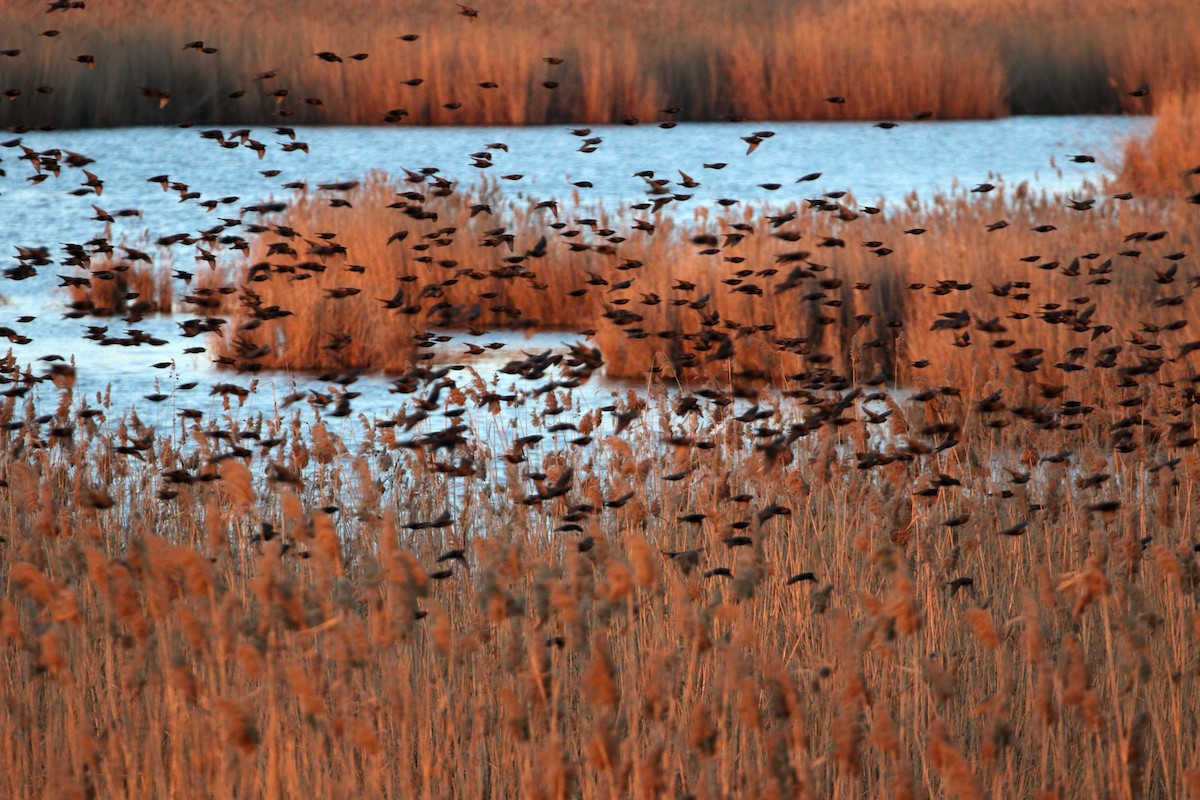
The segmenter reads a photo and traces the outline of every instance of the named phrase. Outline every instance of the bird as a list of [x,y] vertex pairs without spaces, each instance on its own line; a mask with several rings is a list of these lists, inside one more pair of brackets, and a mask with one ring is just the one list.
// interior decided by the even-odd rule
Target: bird
[[171,101],[171,92],[160,89],[151,87],[142,87],[140,90],[143,96],[156,100],[160,109],[164,108]]

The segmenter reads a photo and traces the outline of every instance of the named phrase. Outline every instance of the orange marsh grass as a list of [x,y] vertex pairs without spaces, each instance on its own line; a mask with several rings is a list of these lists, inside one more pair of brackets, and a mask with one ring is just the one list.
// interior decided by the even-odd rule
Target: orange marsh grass
[[1125,152],[1121,177],[1123,183],[1140,192],[1172,195],[1182,192],[1193,194],[1200,190],[1200,143],[1195,135],[1196,126],[1200,124],[1200,91],[1172,93],[1162,99],[1155,115],[1155,126],[1148,137],[1130,140]]
[[75,283],[68,287],[73,311],[98,316],[131,314],[136,317],[146,313],[166,313],[172,311],[174,290],[170,274],[154,267],[137,262],[129,263],[118,259],[96,265],[90,269],[90,277],[81,279],[88,283]]
[[[898,460],[877,471],[857,470],[836,444],[867,427],[822,426],[773,469],[743,446],[750,427],[722,415],[691,421],[671,416],[669,398],[654,391],[648,414],[624,438],[543,456],[551,480],[569,464],[577,470],[568,496],[541,504],[519,503],[528,485],[514,464],[505,485],[493,473],[447,481],[385,428],[294,427],[285,420],[216,421],[190,428],[185,446],[164,432],[139,461],[114,448],[147,430],[136,418],[79,420],[73,437],[30,446],[38,428],[5,429],[0,491],[6,556],[0,564],[1,728],[8,739],[0,785],[7,796],[58,794],[506,797],[695,796],[1069,796],[1170,796],[1198,766],[1195,677],[1186,655],[1198,645],[1193,505],[1198,461],[1189,449],[1170,470],[1146,471],[1162,452],[1157,445],[1119,457],[1085,432],[1025,425],[989,431],[967,398],[947,398],[940,414],[963,421],[964,448]],[[287,440],[272,453],[205,463],[231,437],[256,427]],[[686,429],[715,448],[679,447],[666,467],[660,437]],[[403,526],[449,508],[451,527],[413,532]],[[735,520],[748,520],[749,547],[727,548],[721,541]],[[1105,430],[1120,410],[1103,407],[1083,420],[1089,432]],[[930,497],[913,493],[946,472],[961,482]],[[997,463],[1032,472],[1026,484],[997,480]],[[267,460],[282,462],[294,476],[285,483],[263,479]],[[1072,449],[1071,466],[1020,454]],[[548,532],[584,503],[578,531]],[[1097,490],[1075,480],[1103,469],[1113,476]],[[919,411],[905,407],[887,425],[918,425]],[[1021,538],[996,533],[1023,517],[1033,523]],[[1106,514],[1086,510],[1101,497],[1124,504]],[[436,559],[455,546],[465,549],[466,564]],[[617,509],[601,505],[630,489],[635,495]],[[683,482],[662,478],[677,466],[693,470]],[[74,406],[66,392],[58,415],[69,422]],[[763,515],[772,502],[789,506],[790,515]],[[487,387],[462,386],[469,405]],[[685,525],[679,516],[700,511],[707,519]],[[969,521],[949,528],[941,523],[965,512]],[[783,421],[805,412],[785,402]],[[785,582],[804,571],[815,581]]]
[[[1084,2],[967,3],[962,0],[828,3],[715,0],[681,4],[524,0],[484,6],[472,22],[446,4],[395,5],[372,0],[328,6],[312,2],[251,8],[234,0],[182,5],[114,2],[60,15],[11,4],[0,14],[1,48],[21,51],[0,65],[7,102],[0,103],[0,124],[88,126],[198,122],[202,124],[328,123],[379,124],[388,116],[407,123],[490,125],[717,118],[731,115],[774,120],[903,118],[926,110],[941,118],[986,118],[1012,113],[1149,113],[1159,90],[1192,87],[1200,70],[1200,22],[1188,0],[1159,0],[1134,7],[1116,0]],[[1155,88],[1145,99],[1127,95],[1146,80]],[[209,55],[183,46],[196,40],[217,50]],[[315,52],[338,53],[341,64],[318,60]],[[170,101],[160,108],[160,96],[143,88],[168,92]],[[38,35],[54,25],[62,32],[51,39]],[[91,70],[73,59],[93,55]],[[824,102],[829,96],[845,96],[844,105]],[[396,38],[414,32],[421,38],[407,43]]]
[[[442,328],[482,333],[495,327],[535,327],[591,336],[605,357],[610,377],[642,377],[649,368],[704,379],[744,370],[771,379],[829,369],[857,380],[876,375],[911,387],[938,373],[946,383],[998,380],[1012,363],[1037,359],[1023,380],[1056,383],[1069,377],[1058,365],[1112,346],[1176,347],[1195,337],[1179,320],[1191,286],[1185,279],[1189,248],[1199,234],[1191,206],[1171,199],[1111,200],[1112,188],[1090,187],[1095,205],[1081,212],[1068,204],[1088,198],[1045,197],[1019,187],[904,204],[877,215],[857,212],[850,197],[823,210],[795,206],[776,210],[756,206],[715,216],[701,209],[691,221],[624,210],[589,222],[568,206],[553,212],[530,201],[504,199],[493,184],[438,195],[428,184],[397,184],[377,174],[339,200],[330,192],[298,195],[271,232],[256,243],[240,275],[213,274],[208,280],[242,288],[221,345],[223,357],[240,368],[405,370],[415,359],[421,335]],[[415,187],[428,193],[424,203],[396,198]],[[491,210],[471,216],[481,203]]]
[[[527,423],[504,423],[492,385],[466,371],[421,402],[464,422],[473,437],[458,448],[421,447],[414,439],[441,421],[403,432],[394,419],[184,415],[153,423],[102,402],[85,414],[69,390],[38,383],[13,354],[0,360],[0,406],[0,731],[0,796],[531,797],[1184,797],[1200,788],[1200,703],[1194,654],[1200,646],[1194,339],[1189,325],[1198,219],[1179,187],[1163,198],[1107,199],[1125,186],[1096,187],[1089,212],[1017,187],[886,208],[882,215],[803,209],[775,228],[762,207],[683,220],[616,212],[586,225],[565,205],[555,214],[486,186],[439,196],[434,186],[373,177],[351,192],[298,194],[274,231],[253,245],[246,272],[208,274],[208,290],[229,282],[234,305],[198,310],[224,316],[231,367],[407,370],[419,384],[436,378],[413,367],[415,333],[476,326],[592,327],[613,375],[661,369],[622,436],[605,435],[635,401],[577,413],[567,388],[532,398]],[[702,378],[694,414],[662,386],[675,375]],[[776,379],[746,414],[740,370]],[[912,391],[866,402],[851,391],[877,392],[876,370]],[[584,437],[572,444],[549,428],[570,418]],[[543,434],[542,448],[514,449],[514,437]],[[930,330],[939,321],[966,309],[963,326]],[[398,190],[428,195],[400,208]],[[795,267],[800,286],[776,293]],[[620,309],[642,317],[617,326]]]

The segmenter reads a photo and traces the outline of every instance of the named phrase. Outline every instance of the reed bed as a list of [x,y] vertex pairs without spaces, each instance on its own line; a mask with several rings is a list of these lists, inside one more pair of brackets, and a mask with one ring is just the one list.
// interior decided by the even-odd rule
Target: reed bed
[[[209,274],[207,313],[225,313],[229,365],[328,369],[340,401],[266,416],[181,409],[152,425],[134,413],[74,398],[64,368],[39,376],[7,359],[0,481],[5,557],[0,563],[3,733],[9,741],[0,786],[5,794],[485,797],[1194,797],[1200,788],[1195,650],[1200,636],[1200,547],[1194,535],[1196,350],[1189,324],[1197,214],[1183,196],[1117,199],[1119,184],[1061,199],[1010,186],[866,212],[849,197],[807,208],[654,217],[653,234],[629,209],[593,221],[498,192],[374,175],[357,186],[296,195],[250,248],[247,272]],[[645,393],[584,410],[574,391],[599,364],[514,357],[545,386],[523,393],[412,355],[431,333],[520,325],[591,327],[610,374],[648,374]],[[357,367],[391,368],[402,404],[393,418],[355,416],[350,403]],[[617,325],[626,308],[643,319]]]
[[[474,125],[721,119],[825,120],[902,118],[926,112],[937,118],[988,118],[1013,113],[1149,113],[1160,91],[1194,89],[1200,70],[1200,20],[1189,0],[1071,2],[969,3],[962,0],[926,0],[920,3],[707,0],[699,4],[523,0],[479,6],[477,17],[464,16],[451,4],[342,3],[334,10],[318,2],[254,6],[229,0],[200,4],[158,2],[110,2],[47,15],[35,4],[8,4],[0,14],[0,49],[19,52],[0,63],[0,125],[77,127],[194,122],[205,124],[296,123]],[[1151,94],[1129,94],[1148,81]],[[322,51],[342,60],[320,60]]]
[[69,292],[71,313],[101,317],[123,315],[131,322],[151,313],[169,313],[173,310],[174,286],[169,273],[142,262],[129,262],[116,259],[89,268],[89,277],[67,276],[63,284]]
[[[439,426],[403,433],[388,420],[194,417],[153,429],[135,415],[79,403],[63,388],[56,412],[35,420],[31,397],[6,399],[0,489],[4,557],[0,562],[1,727],[6,739],[0,786],[6,796],[70,796],[759,797],[1194,797],[1200,773],[1195,652],[1200,634],[1195,533],[1196,441],[1172,426],[1183,390],[1146,380],[1135,411],[1100,401],[1091,383],[1087,413],[1048,401],[1045,423],[1017,410],[1018,392],[1002,387],[1014,410],[980,410],[981,391],[918,404],[813,388],[806,400],[781,397],[762,419],[704,399],[699,414],[673,411],[678,399],[653,388],[622,437],[602,436],[626,404],[574,417],[596,442],[567,444],[543,398],[529,429],[480,437],[448,450],[413,442]],[[465,377],[434,404],[484,430],[497,402],[491,386]],[[520,433],[547,437],[524,465],[493,458]],[[762,425],[805,430],[785,451],[764,455]],[[1144,421],[1120,448],[1112,449],[1111,434],[1131,412]],[[571,405],[571,390],[555,390],[553,404]]]
[[1155,114],[1155,126],[1148,137],[1130,140],[1124,154],[1121,177],[1122,182],[1136,191],[1164,195],[1173,195],[1183,191],[1191,195],[1200,190],[1200,146],[1194,133],[1200,122],[1200,93],[1178,93],[1166,95]]
[[894,384],[916,386],[933,373],[956,385],[1001,379],[1012,363],[1023,362],[1025,380],[1055,383],[1069,378],[1071,360],[1125,345],[1132,334],[1169,349],[1191,340],[1183,309],[1192,285],[1180,270],[1199,232],[1195,208],[1177,197],[1116,199],[1120,185],[1088,187],[1087,197],[1055,198],[1017,186],[907,202],[872,215],[849,198],[822,198],[782,208],[756,206],[715,214],[701,208],[693,218],[626,209],[607,215],[503,197],[493,182],[476,189],[427,184],[419,174],[401,182],[376,174],[349,191],[297,195],[257,242],[236,274],[212,273],[208,283],[223,286],[233,319],[220,343],[223,356],[244,369],[337,370],[378,369],[397,374],[411,366],[430,334],[444,328],[481,337],[495,327],[556,329],[591,338],[604,354],[608,376],[639,379],[654,370],[688,381],[727,378],[732,370],[774,381],[828,367],[855,380],[875,376]]

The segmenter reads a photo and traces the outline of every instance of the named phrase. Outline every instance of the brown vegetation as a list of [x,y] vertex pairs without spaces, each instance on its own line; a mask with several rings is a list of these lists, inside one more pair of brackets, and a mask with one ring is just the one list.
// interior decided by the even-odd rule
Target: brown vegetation
[[1027,377],[1055,382],[1070,349],[1118,346],[1139,326],[1159,322],[1156,341],[1173,346],[1191,334],[1171,324],[1183,280],[1171,268],[1200,233],[1194,207],[1175,198],[1115,200],[1116,187],[1092,187],[1087,198],[1045,197],[1020,186],[907,204],[871,215],[847,197],[778,209],[756,207],[680,222],[667,213],[627,210],[587,221],[575,208],[539,208],[535,200],[506,201],[490,183],[477,192],[410,181],[398,184],[379,174],[349,192],[300,195],[252,248],[249,268],[236,276],[238,306],[225,333],[224,354],[242,368],[406,370],[414,360],[422,334],[438,329],[547,328],[592,336],[606,358],[608,376],[640,378],[652,367],[686,379],[728,376],[728,369],[749,370],[778,383],[789,374],[830,367],[859,380],[876,374],[910,387],[935,371],[912,367],[912,362],[931,360],[943,382],[961,385],[999,378],[1006,363],[1044,354]]
[[99,316],[125,315],[131,323],[147,313],[169,313],[172,309],[174,290],[170,273],[148,262],[123,260],[116,258],[88,267],[88,277],[67,276],[63,282],[71,296],[70,307],[74,313]]
[[[921,404],[875,401],[875,410],[814,386],[803,401],[781,398],[768,423],[734,419],[734,408],[704,401],[702,416],[670,411],[676,400],[656,391],[623,437],[529,453],[529,466],[474,463],[469,453],[511,445],[501,437],[443,450],[382,422],[359,432],[280,419],[246,423],[188,420],[177,435],[148,429],[134,416],[79,416],[67,390],[50,422],[20,416],[15,397],[5,411],[0,493],[4,559],[0,560],[0,728],[6,740],[0,784],[4,796],[219,796],[594,797],[1101,796],[1174,797],[1200,766],[1195,651],[1200,633],[1193,512],[1199,468],[1192,439],[1170,422],[1179,393],[1150,378],[1118,395],[1146,401],[1132,410],[1108,403],[1091,379],[1065,396],[1091,400],[1078,415],[1066,401],[1041,400],[1043,419],[1017,408],[1028,396],[999,382]],[[487,419],[491,387],[467,380],[437,405]],[[746,448],[761,423],[805,431],[772,458]],[[634,409],[621,405],[575,417],[584,431]],[[1149,425],[1112,439],[1131,412]],[[980,397],[995,388],[1010,402],[981,410]],[[528,434],[545,434],[553,416],[536,414]]]
[[[481,6],[477,18],[456,14],[454,4],[380,2],[248,4],[235,0],[180,4],[155,1],[95,3],[67,13],[44,14],[36,4],[7,4],[0,14],[0,48],[20,52],[3,60],[0,124],[84,126],[175,123],[317,123],[520,124],[740,117],[781,120],[903,118],[926,111],[939,118],[987,118],[1011,113],[1148,113],[1160,91],[1195,87],[1200,70],[1200,21],[1190,0],[1164,0],[1135,4],[1110,0],[1076,3],[1042,0],[1013,3],[924,0],[919,3],[709,0],[703,4],[521,0]],[[1145,81],[1154,89],[1142,98],[1128,94]]]
[[1200,127],[1200,92],[1169,94],[1161,100],[1155,114],[1155,126],[1148,138],[1131,140],[1125,150],[1121,174],[1121,183],[1138,192],[1171,195],[1178,194],[1181,190],[1191,194],[1200,190],[1200,138],[1195,134]]

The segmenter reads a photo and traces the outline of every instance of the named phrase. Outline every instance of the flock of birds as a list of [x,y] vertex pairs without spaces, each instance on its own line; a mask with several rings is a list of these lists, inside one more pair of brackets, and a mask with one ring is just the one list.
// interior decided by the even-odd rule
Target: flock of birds
[[[350,272],[387,269],[387,265],[358,265],[335,231],[307,235],[267,217],[288,211],[286,202],[264,201],[239,207],[240,197],[206,198],[200,188],[160,174],[145,177],[178,203],[193,202],[220,217],[220,223],[202,231],[164,234],[155,241],[162,248],[190,248],[197,263],[214,267],[219,260],[243,258],[251,251],[254,236],[271,237],[266,261],[248,270],[243,285],[207,291],[189,290],[182,300],[202,313],[178,323],[184,338],[223,333],[222,295],[241,291],[243,298],[254,298],[253,283],[296,275],[297,269],[324,269],[330,260]],[[605,291],[608,322],[645,335],[657,335],[636,328],[641,317],[626,308],[632,301],[647,306],[670,304],[696,311],[709,333],[693,339],[694,348],[674,356],[677,372],[733,358],[738,339],[763,332],[721,317],[710,309],[710,296],[695,296],[696,284],[677,280],[673,298],[638,292],[637,273],[645,265],[620,258],[625,235],[592,219],[559,220],[562,210],[554,199],[533,206],[550,221],[531,248],[514,252],[515,234],[501,225],[489,230],[480,253],[493,264],[489,277],[525,274],[538,259],[553,260],[556,252],[589,250],[622,264],[630,276],[617,282],[591,272],[570,295],[582,296],[594,285]],[[759,404],[759,390],[739,381],[730,386],[684,386],[672,402],[671,415],[681,419],[744,400],[736,419],[755,431],[754,449],[770,467],[788,458],[796,442],[817,430],[859,422],[879,426],[892,416],[896,404],[876,389],[887,381],[887,375],[857,382],[820,363],[813,363],[784,394],[802,400],[806,409],[802,419],[786,422],[779,411]],[[847,205],[845,192],[828,192],[781,212],[764,211],[759,222],[734,222],[719,236],[698,236],[694,241],[739,269],[726,283],[731,292],[762,297],[765,290],[747,278],[775,279],[768,291],[777,294],[807,287],[818,293],[840,288],[808,250],[780,253],[770,267],[743,265],[732,249],[762,229],[788,247],[800,237],[789,226],[803,210],[831,214],[843,223],[882,212],[878,207]],[[458,419],[465,409],[448,404],[447,395],[458,387],[452,374],[457,365],[436,362],[424,353],[409,370],[391,379],[393,391],[411,397],[411,407],[377,425],[414,433],[402,446],[429,451],[435,470],[457,476],[475,475],[475,465],[469,456],[455,460],[452,455],[469,445],[470,427]],[[153,254],[100,236],[83,242],[64,243],[61,255],[46,245],[18,246],[15,265],[2,270],[6,281],[33,279],[45,267],[77,270],[61,276],[63,287],[85,290],[140,262],[151,266]],[[103,224],[140,216],[140,210],[102,208],[105,186],[103,171],[90,156],[57,148],[38,150],[22,142],[23,127],[1,144],[29,174],[6,176],[55,190],[56,182],[78,177],[68,194],[94,198],[92,221]],[[413,248],[412,259],[432,261],[428,248],[450,243],[459,231],[438,225],[437,214],[428,207],[429,198],[449,197],[460,188],[434,168],[406,171],[406,186],[394,205],[407,217],[406,226],[392,233],[386,245]],[[555,390],[578,388],[602,368],[605,358],[597,347],[579,344],[560,352],[527,353],[510,361],[501,372],[529,381],[544,381],[530,395],[547,399],[547,419],[564,410],[555,405]],[[635,174],[645,182],[646,200],[633,205],[629,232],[655,233],[655,217],[670,205],[687,202],[701,182],[681,169],[677,180],[643,170]],[[75,368],[60,353],[40,357],[47,371],[38,375],[18,357],[9,357],[0,378],[0,396],[15,401],[27,396],[39,382],[71,386]],[[438,284],[407,290],[403,284],[391,298],[363,298],[355,287],[327,289],[325,302],[380,303],[411,320],[425,314],[446,323],[445,309],[425,302],[440,295]],[[941,452],[957,445],[958,426],[950,425],[921,431],[931,444],[910,437],[898,450],[859,453],[857,467],[868,470],[900,459]],[[299,392],[284,399],[284,405],[306,400],[336,418],[350,415],[356,394],[350,387],[362,376],[362,369],[320,375],[331,390]],[[26,443],[44,446],[72,435],[72,422],[59,412],[6,422],[9,433],[20,431]],[[976,409],[994,419],[1005,410],[1038,426],[1062,419],[1071,409],[1054,412],[1040,405],[1008,406],[999,391],[978,401]],[[251,128],[199,130],[198,140],[226,149],[248,148],[261,158],[272,145]],[[553,475],[532,470],[528,476],[536,486],[521,502],[535,506],[566,495],[573,488],[574,470],[567,468]],[[264,454],[284,441],[278,438],[251,435],[252,443],[210,425],[207,434],[226,441],[227,447],[215,460],[252,456],[254,445]],[[162,339],[136,327],[114,334],[104,325],[88,325],[82,335],[103,345],[158,345]],[[933,326],[965,337],[971,328],[987,334],[1004,331],[1001,320],[983,320],[965,311],[942,315]],[[723,541],[728,548],[751,544],[744,530],[790,512],[786,506],[768,503],[748,514]],[[245,374],[261,371],[262,348],[244,339],[235,356],[216,360]],[[605,406],[614,437],[623,435],[644,411],[644,402]],[[23,317],[0,324],[0,335],[22,351],[36,341],[29,332],[33,317]],[[356,179],[318,184],[315,188],[334,207],[351,205],[345,195],[360,185]],[[294,128],[280,124],[271,129],[283,153],[307,153],[309,148]],[[573,421],[548,424],[546,434],[569,433],[572,447],[586,447],[596,436]],[[1129,385],[1163,365],[1163,356],[1153,354],[1120,369]],[[294,313],[287,308],[250,304],[248,330]],[[508,144],[497,141],[468,156],[472,166],[482,171],[497,167],[496,152],[507,152]],[[537,433],[516,438],[502,459],[518,465],[545,434]],[[1085,312],[1060,320],[1078,330],[1091,330],[1093,340],[1113,329]],[[171,485],[201,480],[211,473],[174,469],[165,472],[163,498],[173,497]],[[664,443],[676,452],[715,447],[713,441],[678,433]],[[117,452],[138,459],[153,447],[153,439],[134,437],[117,446]],[[584,153],[595,152],[604,142],[590,127],[570,129]],[[135,326],[150,309],[135,293],[128,294],[124,322]],[[1178,264],[1188,256],[1182,249],[1164,257],[1172,263],[1156,275],[1164,285],[1178,280]],[[1196,443],[1188,424],[1178,422],[1164,435],[1175,447]],[[335,68],[370,56],[319,51],[312,56]],[[1030,349],[1014,361],[1016,370],[1031,373],[1043,365],[1043,353]],[[772,130],[759,130],[741,137],[748,157],[775,135]],[[213,395],[244,397],[252,390],[231,380],[212,386]],[[665,553],[687,571],[699,562],[699,550],[678,550]],[[163,108],[173,100],[170,90],[146,86],[136,90]],[[488,392],[477,400],[482,407],[518,401],[517,393]],[[264,88],[276,101],[280,118],[289,115],[290,90]],[[1067,371],[1082,369],[1087,347],[1073,349],[1059,368]],[[85,12],[82,0],[55,0],[46,12]],[[1167,232],[1142,231],[1129,234],[1130,247],[1166,238]],[[1115,367],[1122,347],[1113,345],[1097,355],[1097,367]],[[81,320],[96,309],[85,299],[72,302],[66,316]],[[409,523],[413,530],[447,528],[452,520],[446,516]],[[1101,279],[1112,263],[1088,253],[1088,273]],[[251,82],[266,87],[286,77],[275,69],[253,74]],[[487,24],[479,10],[461,4],[457,11],[471,24]],[[287,469],[272,461],[271,478],[285,483],[300,480]],[[202,55],[214,55],[218,49],[198,39],[182,45]],[[916,402],[957,393],[948,386],[914,396]],[[1069,206],[1080,213],[1093,210],[1095,199],[1070,199]],[[885,241],[863,242],[880,258],[893,252]],[[956,480],[941,474],[925,491],[936,493]],[[440,413],[450,422],[441,429],[425,430],[425,422]],[[663,477],[668,481],[686,480],[692,469],[684,465]],[[176,267],[172,278],[188,286],[196,273]],[[505,346],[495,341],[485,346],[468,344],[469,356]],[[471,217],[493,214],[493,208],[483,202],[471,205]],[[383,121],[393,123],[407,116],[403,108],[384,111]],[[629,494],[605,499],[604,507],[619,508],[633,496]],[[423,346],[445,341],[449,338],[429,332],[420,334]],[[74,59],[89,69],[96,67],[97,55],[84,53]],[[828,236],[816,246],[844,249],[846,241]],[[665,106],[661,129],[675,127],[669,118],[681,109]],[[199,425],[203,412],[185,408],[180,414]],[[1200,342],[1190,342],[1177,353],[1177,360],[1200,348]],[[698,513],[680,517],[683,524],[699,524],[706,516]],[[1029,522],[1023,521],[1000,533],[1017,537]],[[1062,388],[1044,388],[1044,401],[1061,397]],[[1010,284],[993,291],[1016,295],[1025,287]],[[984,195],[997,187],[983,182],[969,191]],[[1146,84],[1128,92],[1135,97],[1147,97],[1151,88]],[[145,399],[160,403],[174,396],[156,391]],[[1132,446],[1133,425],[1115,447]],[[309,190],[301,180],[281,184],[284,189]],[[569,514],[582,515],[598,510],[584,505],[573,507]],[[853,100],[833,94],[825,101],[843,106]],[[802,185],[822,177],[814,171],[793,182]],[[1072,162],[1093,163],[1094,156],[1074,153]],[[1029,472],[1012,472],[1013,483],[1029,481]],[[198,387],[196,380],[176,386],[176,394]],[[418,40],[420,34],[410,33],[396,37],[407,44]],[[735,198],[720,198],[716,203],[724,208],[740,202]],[[875,126],[888,131],[901,123],[886,120]],[[470,328],[474,319],[458,316],[451,320]],[[762,190],[779,191],[783,183],[762,183]],[[728,164],[709,161],[703,168],[718,171]],[[50,28],[42,35],[52,38],[70,34]],[[801,573],[788,581],[813,580],[812,573]],[[934,112],[918,111],[912,119],[929,119]],[[21,52],[7,49],[0,56],[20,58]],[[1009,225],[1002,220],[987,229],[996,232]],[[196,344],[184,352],[201,354],[206,348]],[[462,559],[462,552],[450,551],[444,560]],[[965,523],[966,517],[946,521],[951,528]],[[748,505],[754,498],[740,495],[732,500]],[[275,169],[261,172],[268,180],[281,174]],[[83,409],[80,417],[99,415],[97,409]],[[925,229],[909,228],[905,235],[920,236]],[[1099,503],[1092,511],[1112,511],[1112,506]],[[562,64],[562,59],[546,55],[548,65]],[[1033,229],[1046,234],[1055,228],[1047,224]],[[576,181],[575,188],[591,188],[591,181]],[[1116,200],[1131,200],[1132,193],[1114,194]],[[641,121],[631,114],[623,122],[632,125]],[[322,103],[317,97],[304,99],[309,106]],[[893,404],[882,411],[870,401]],[[569,515],[564,524],[582,530]],[[438,461],[443,450],[452,454],[450,460]],[[506,173],[500,179],[517,180],[522,176]],[[1076,258],[1068,269],[1080,270],[1081,262]],[[1187,199],[1200,205],[1200,192]],[[1164,325],[1182,327],[1186,319]],[[162,370],[169,361],[151,365]],[[1053,453],[1047,460],[1069,456]]]

